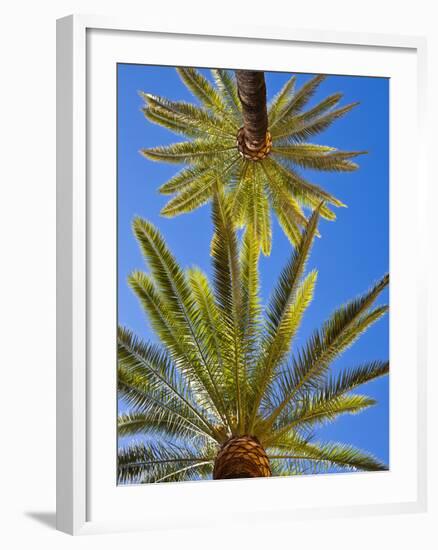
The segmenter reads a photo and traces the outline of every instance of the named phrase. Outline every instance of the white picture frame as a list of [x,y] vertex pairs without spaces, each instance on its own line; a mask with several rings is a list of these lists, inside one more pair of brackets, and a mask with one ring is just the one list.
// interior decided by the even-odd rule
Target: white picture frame
[[[278,495],[278,503],[269,510],[249,506],[235,521],[255,521],[291,518],[341,516],[421,511],[426,509],[426,288],[424,271],[426,220],[418,214],[425,207],[426,189],[423,128],[425,116],[425,39],[416,37],[307,31],[279,28],[180,28],[176,25],[152,29],[147,23],[102,17],[74,15],[58,20],[57,31],[57,528],[67,533],[77,534],[213,524],[222,521],[218,511],[197,515],[198,521],[190,522],[190,512],[196,510],[198,495],[220,502],[225,496],[225,490],[235,498],[240,494],[251,503],[256,494]],[[105,108],[115,108],[113,82],[104,70],[118,61],[130,62],[134,51],[145,40],[158,40],[162,46],[161,59],[144,50],[141,55],[152,64],[184,64],[198,66],[221,66],[215,43],[220,41],[225,51],[233,42],[249,52],[256,46],[261,53],[272,48],[292,46],[317,58],[312,48],[337,50],[340,62],[334,54],[326,71],[318,64],[306,72],[336,72],[354,63],[373,64],[378,76],[403,68],[415,102],[406,118],[419,148],[407,160],[403,154],[405,127],[393,134],[397,118],[391,120],[391,184],[396,177],[400,184],[401,194],[391,197],[391,278],[391,302],[400,300],[413,319],[415,337],[408,344],[403,319],[391,323],[391,349],[400,365],[412,358],[411,379],[402,367],[391,388],[391,401],[397,405],[397,392],[415,388],[417,405],[412,423],[403,433],[391,424],[393,443],[403,447],[403,438],[415,438],[416,444],[405,464],[396,465],[393,478],[356,477],[361,498],[353,498],[346,487],[352,478],[325,476],[321,494],[339,484],[339,497],[330,505],[321,497],[302,505],[279,498],[285,479],[241,480],[225,486],[221,483],[170,484],[147,487],[149,496],[153,490],[155,508],[137,515],[122,515],[112,500],[119,500],[125,508],[145,498],[145,487],[117,488],[111,474],[115,459],[116,447],[106,464],[96,468],[97,454],[111,451],[115,430],[114,418],[100,416],[95,404],[102,398],[99,408],[107,412],[115,399],[114,376],[108,373],[108,383],[103,380],[101,390],[108,397],[98,397],[94,389],[97,376],[102,374],[96,365],[95,356],[100,341],[115,349],[115,331],[111,342],[111,323],[95,332],[100,308],[114,311],[115,297],[110,295],[116,272],[108,285],[96,291],[93,269],[115,267],[110,241],[106,256],[94,257],[100,227],[114,238],[115,199],[94,181],[112,181],[115,176],[114,120],[108,122],[104,146],[107,160],[105,167],[99,157],[94,131],[101,115],[93,97],[108,89]],[[412,202],[412,195],[416,196],[416,219],[407,235],[402,223],[404,211]],[[178,498],[178,490],[187,500],[187,514],[176,515],[166,503]],[[320,482],[306,476],[295,489],[318,494]],[[408,262],[400,245],[413,242],[417,262]],[[381,485],[381,498],[368,496],[364,486]],[[403,96],[391,94],[395,109],[402,109]],[[100,422],[99,451],[94,443],[97,437],[93,423]],[[417,282],[412,296],[406,297],[407,283]],[[410,198],[403,190],[406,177],[411,179]],[[265,65],[261,55],[260,68],[281,70],[281,61],[274,67]],[[217,65],[201,61],[216,52]],[[179,45],[178,49],[165,48],[166,40]],[[402,266],[409,270],[402,276],[396,277]]]

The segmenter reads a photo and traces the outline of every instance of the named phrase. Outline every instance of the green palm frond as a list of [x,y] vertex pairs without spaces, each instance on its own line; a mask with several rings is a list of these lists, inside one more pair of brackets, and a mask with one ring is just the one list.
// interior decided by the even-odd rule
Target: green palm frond
[[[186,102],[180,101],[170,101],[162,97],[149,94],[141,94],[147,105],[144,111],[147,118],[148,113],[156,114],[181,127],[182,133],[192,137],[200,136],[205,134],[225,138],[229,137],[234,138],[236,127],[226,119],[213,115],[210,111]],[[185,126],[188,131],[183,131]]]
[[319,210],[316,210],[310,219],[298,247],[292,251],[290,259],[283,270],[279,278],[279,282],[273,293],[270,303],[267,310],[267,332],[271,337],[276,336],[282,320],[294,298],[300,281],[305,270],[307,261],[309,256],[316,232],[319,216]]
[[219,142],[213,139],[199,139],[187,142],[179,142],[168,146],[164,146],[146,149],[142,149],[141,153],[146,157],[155,161],[175,163],[195,163],[201,161],[205,162],[212,161],[217,161],[219,156],[224,157],[223,153],[235,151],[231,138],[225,143]]
[[304,180],[290,167],[287,168],[280,162],[272,160],[266,164],[268,176],[278,180],[280,186],[286,190],[291,195],[299,198],[300,203],[313,209],[320,205],[320,215],[326,219],[332,220],[336,218],[335,214],[326,205],[326,203],[341,207],[345,206],[340,200],[325,191],[316,185]]
[[268,106],[268,116],[270,124],[271,132],[275,125],[278,119],[284,111],[290,101],[290,98],[295,88],[296,82],[296,76],[292,76],[284,85],[280,91],[274,97]]
[[268,129],[272,138],[272,148],[261,158],[255,161],[246,159],[238,145],[238,132],[244,123],[236,80],[232,72],[220,69],[212,69],[212,81],[194,68],[179,68],[178,72],[184,84],[197,99],[200,105],[179,101],[173,101],[147,93],[140,94],[145,102],[144,113],[151,122],[159,124],[176,133],[185,135],[189,140],[167,145],[144,149],[140,152],[150,160],[184,165],[183,169],[160,187],[160,193],[173,196],[162,211],[163,216],[172,217],[195,210],[213,201],[215,190],[214,178],[219,177],[223,191],[230,199],[232,221],[235,227],[251,226],[264,255],[270,255],[272,236],[271,212],[276,214],[281,227],[294,247],[298,244],[308,216],[303,209],[315,210],[321,202],[320,215],[326,219],[333,221],[336,217],[330,206],[344,206],[340,200],[305,179],[299,172],[306,169],[334,172],[350,172],[359,168],[354,160],[362,151],[342,151],[332,147],[309,144],[306,140],[322,132],[334,122],[352,110],[356,103],[339,106],[343,94],[333,93],[308,108],[308,103],[325,77],[318,74],[296,90],[296,77],[292,75],[268,105]]
[[207,164],[203,166],[201,162],[197,164],[189,166],[183,169],[161,186],[159,190],[162,195],[170,195],[174,193],[178,193],[186,189],[189,185],[194,183],[196,180],[207,177],[211,171],[211,167]]
[[193,178],[191,182],[188,182],[180,192],[169,201],[161,211],[162,216],[172,217],[178,214],[186,213],[192,211],[210,200],[214,188],[217,184],[218,177],[222,179],[232,170],[238,159],[238,155],[230,158],[228,162],[219,174],[213,167],[205,171],[198,177]]
[[272,150],[273,156],[288,161],[292,161],[294,165],[315,170],[332,171],[336,172],[351,171],[355,170],[359,166],[349,160],[365,152],[349,152],[339,151],[333,148],[319,145],[298,143],[287,145],[275,145]]
[[162,216],[172,217],[176,214],[188,213],[198,208],[210,200],[215,178],[214,174],[207,174],[206,176],[196,179],[177,195],[167,203],[165,207],[161,211]]
[[359,103],[352,103],[338,109],[333,109],[328,112],[324,112],[326,108],[329,108],[333,103],[337,103],[339,95],[330,96],[315,107],[302,115],[298,115],[278,127],[275,133],[275,140],[279,142],[283,141],[300,142],[322,132],[329,127],[332,123],[352,110]]
[[221,94],[209,82],[200,72],[193,68],[178,68],[177,71],[182,80],[190,91],[200,100],[207,109],[216,110],[227,113],[227,107]]
[[319,213],[317,209],[313,214],[304,233],[300,245],[291,253],[291,258],[281,274],[278,285],[275,289],[266,313],[265,332],[262,342],[261,356],[251,376],[251,385],[254,389],[252,409],[250,415],[250,427],[254,429],[254,424],[260,404],[276,370],[289,350],[294,335],[298,329],[303,314],[313,295],[313,290],[316,280],[316,273],[312,272],[301,282],[302,277],[317,228]]
[[217,87],[222,96],[223,100],[230,110],[234,121],[238,125],[241,121],[241,106],[238,94],[235,78],[231,75],[229,71],[221,69],[212,69],[211,71]]
[[377,471],[388,470],[387,466],[372,455],[364,452],[352,446],[338,443],[326,443],[324,444],[307,444],[301,452],[276,454],[269,455],[270,460],[276,463],[277,475],[287,475],[289,468],[296,470],[296,473],[307,474],[323,473],[331,469],[343,471]]
[[224,330],[224,334],[228,344],[225,348],[227,363],[232,374],[236,406],[235,413],[237,425],[241,424],[243,420],[243,406],[245,387],[246,370],[243,358],[243,326],[241,313],[243,304],[240,272],[238,240],[231,221],[231,211],[228,200],[221,192],[217,191],[213,201],[212,215],[215,231],[211,246],[211,252],[214,274],[215,296],[222,319]]
[[374,361],[342,372],[336,376],[331,376],[326,380],[320,383],[315,393],[309,393],[302,396],[299,401],[288,414],[283,417],[281,423],[277,423],[277,438],[294,428],[309,427],[315,423],[333,421],[339,414],[348,413],[354,414],[376,403],[373,399],[364,396],[349,393],[359,386],[388,374],[389,370],[389,361]]
[[143,435],[157,437],[162,441],[177,440],[188,438],[193,441],[201,440],[204,444],[212,440],[196,427],[185,421],[181,418],[176,417],[171,411],[153,403],[150,403],[146,411],[137,411],[125,414],[120,414],[118,418],[118,431],[119,437],[131,436],[130,437]]
[[318,389],[332,362],[359,338],[366,329],[384,315],[388,309],[386,305],[370,309],[373,304],[382,291],[389,284],[389,277],[385,276],[367,293],[358,299],[352,301],[338,309],[323,326],[321,330],[315,331],[308,341],[304,349],[296,353],[292,361],[292,365],[283,370],[279,378],[275,381],[278,404],[271,414],[268,422],[270,427],[288,405],[303,392]]
[[275,445],[275,441],[285,433],[295,430],[299,431],[312,429],[317,425],[332,422],[338,418],[338,416],[345,414],[356,414],[376,404],[375,400],[366,396],[357,394],[339,395],[329,395],[321,391],[314,394],[304,396],[296,406],[294,411],[289,414],[276,424],[275,428],[275,432],[272,437],[267,439],[267,445]]
[[389,373],[389,361],[373,361],[353,368],[344,370],[338,376],[332,376],[323,383],[325,384],[321,387],[322,391],[332,394],[342,395],[355,389],[359,386],[373,380],[386,375]]
[[153,409],[156,414],[161,413],[172,416],[173,421],[179,423],[188,419],[191,428],[210,437],[214,436],[213,424],[219,419],[215,409],[202,391],[202,387],[188,382],[189,376],[182,376],[177,373],[176,366],[162,350],[154,346],[143,343],[128,330],[119,328],[118,335],[118,385],[119,391],[126,401],[143,412],[149,411]]
[[325,75],[317,75],[308,81],[296,92],[292,92],[289,97],[289,100],[276,119],[270,125],[270,130],[274,138],[276,128],[298,112],[301,111],[315,93],[320,83],[325,79]]
[[126,448],[119,449],[118,456],[118,482],[122,484],[131,483],[144,483],[172,481],[185,481],[203,478],[211,472],[214,458],[207,448],[203,453],[199,450],[188,445],[169,443],[163,444],[157,443],[141,443],[133,444]]
[[[307,224],[307,220],[298,202],[295,198],[293,194],[288,192],[285,184],[284,177],[269,163],[265,163],[261,169],[263,171],[267,184],[267,195],[269,196],[272,207],[284,232],[292,244],[295,246],[301,241],[301,231]],[[328,209],[324,205],[320,205],[319,210],[320,214],[326,213]],[[311,205],[315,209],[319,206],[314,203]]]
[[257,359],[258,345],[261,332],[261,315],[262,311],[259,293],[259,275],[258,268],[260,249],[257,241],[251,228],[247,228],[243,237],[240,254],[241,278],[242,312],[243,341],[244,345],[245,363],[249,372]]

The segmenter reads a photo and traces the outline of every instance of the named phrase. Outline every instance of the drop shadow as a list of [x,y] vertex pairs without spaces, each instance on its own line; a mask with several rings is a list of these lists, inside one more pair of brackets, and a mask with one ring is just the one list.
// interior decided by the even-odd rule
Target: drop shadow
[[56,512],[39,512],[29,511],[24,514],[30,518],[51,529],[56,529]]

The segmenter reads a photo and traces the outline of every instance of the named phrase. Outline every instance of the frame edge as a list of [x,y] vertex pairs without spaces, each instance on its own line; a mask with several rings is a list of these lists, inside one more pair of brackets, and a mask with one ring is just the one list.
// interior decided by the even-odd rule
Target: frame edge
[[57,253],[56,270],[57,325],[56,334],[56,417],[56,526],[58,530],[71,534],[79,534],[86,521],[86,300],[86,282],[85,259],[86,246],[85,167],[85,33],[76,16],[69,16],[56,21],[56,113],[57,117],[56,182]]

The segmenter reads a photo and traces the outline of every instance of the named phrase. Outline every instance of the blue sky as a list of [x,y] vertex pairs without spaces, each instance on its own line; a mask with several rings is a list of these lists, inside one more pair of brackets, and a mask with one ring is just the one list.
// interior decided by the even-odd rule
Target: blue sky
[[[389,107],[389,79],[330,75],[320,86],[309,106],[336,91],[344,94],[343,104],[359,101],[360,105],[315,138],[313,142],[348,150],[366,150],[369,154],[359,157],[360,169],[353,173],[331,174],[307,170],[302,172],[308,180],[323,187],[347,204],[348,208],[336,209],[338,219],[334,222],[320,221],[321,239],[316,239],[308,269],[318,269],[318,279],[314,299],[305,316],[297,341],[299,345],[340,305],[366,290],[389,269],[388,239],[389,205],[388,125]],[[135,215],[140,215],[157,225],[182,266],[200,266],[207,274],[211,273],[209,250],[212,230],[209,204],[189,214],[170,219],[162,218],[159,213],[169,197],[158,194],[159,186],[177,172],[182,166],[148,161],[139,154],[139,149],[181,141],[181,137],[146,120],[141,111],[142,101],[138,94],[140,90],[172,99],[196,102],[179,78],[174,68],[137,65],[118,64],[118,323],[129,328],[145,340],[157,341],[137,300],[127,285],[127,276],[135,269],[147,269],[131,231],[131,221]],[[318,430],[316,439],[320,441],[339,441],[355,445],[374,454],[385,462],[389,463],[389,377],[362,386],[359,391],[377,399],[379,404],[357,415],[345,415],[332,424]],[[387,359],[389,355],[389,315],[376,324],[333,365],[333,372],[374,359]],[[282,268],[290,255],[290,244],[274,220],[272,254],[261,261],[262,299],[266,302]],[[290,73],[265,73],[269,100],[289,77]],[[302,74],[297,77],[299,86],[313,75]],[[380,298],[380,303],[388,303],[388,291]]]

